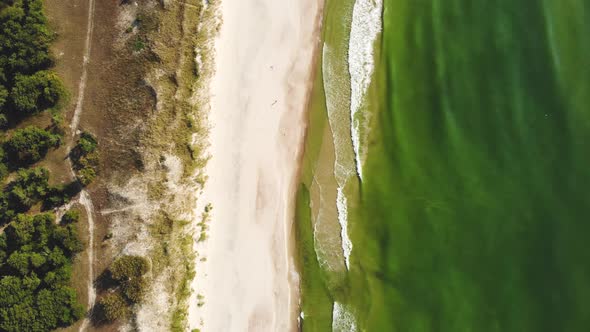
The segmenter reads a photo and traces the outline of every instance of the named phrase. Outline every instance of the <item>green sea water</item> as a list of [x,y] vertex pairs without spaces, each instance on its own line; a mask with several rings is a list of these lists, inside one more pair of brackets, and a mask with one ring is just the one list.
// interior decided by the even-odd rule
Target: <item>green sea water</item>
[[[309,188],[311,174],[305,174],[298,201],[298,230],[302,262],[302,310],[307,314],[302,323],[303,331],[330,331],[334,300],[345,304],[355,318],[357,331],[431,331],[533,331],[590,331],[590,118],[590,0],[484,1],[462,0],[384,0],[383,29],[376,46],[376,66],[365,109],[372,115],[361,187],[347,191],[350,206],[349,232],[353,245],[350,268],[336,286],[314,257]],[[317,127],[326,126],[319,105],[311,120],[311,141],[321,145]],[[303,165],[312,174],[317,151]],[[314,95],[315,104],[323,104],[320,93]]]

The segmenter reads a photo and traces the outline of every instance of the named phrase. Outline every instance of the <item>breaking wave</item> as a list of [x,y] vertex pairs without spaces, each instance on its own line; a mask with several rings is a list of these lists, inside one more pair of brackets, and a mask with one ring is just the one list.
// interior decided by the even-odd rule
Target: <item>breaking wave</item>
[[353,245],[348,235],[348,221],[347,200],[345,195],[344,195],[342,187],[338,187],[337,192],[337,204],[338,220],[341,226],[341,231],[342,249],[345,260],[347,271],[350,267],[348,266],[350,265],[349,260]]
[[361,107],[364,96],[369,86],[374,67],[373,50],[374,43],[382,27],[381,17],[383,4],[382,0],[357,0],[354,5],[349,43],[348,61],[351,84],[350,111],[351,138],[355,155],[356,170],[359,177],[362,181],[361,135],[360,131],[361,121],[357,114]]
[[355,319],[351,312],[342,304],[338,302],[334,302],[333,308],[332,323],[332,332],[356,332],[357,330]]

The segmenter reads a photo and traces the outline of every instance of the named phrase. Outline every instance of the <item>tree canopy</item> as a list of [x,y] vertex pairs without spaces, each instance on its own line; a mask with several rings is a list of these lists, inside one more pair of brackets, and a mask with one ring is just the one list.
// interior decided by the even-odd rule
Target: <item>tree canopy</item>
[[[5,227],[0,236],[0,332],[47,331],[72,324],[84,315],[84,307],[80,305],[75,292],[70,286],[73,257],[84,248],[78,237],[77,223],[78,217],[74,212],[64,215],[65,222],[61,225],[56,223],[54,213],[31,214],[31,208],[43,200],[43,207],[63,205],[74,191],[71,185],[49,186],[49,171],[44,168],[22,168],[42,160],[50,149],[59,146],[61,137],[53,132],[32,126],[21,129],[12,129],[25,118],[49,109],[57,110],[65,93],[64,87],[55,72],[49,70],[52,64],[49,47],[54,35],[49,30],[43,10],[42,0],[0,0],[0,128],[4,131],[2,136],[7,138],[0,147],[0,178],[2,185],[0,192],[0,226]],[[12,180],[7,185],[4,181],[9,173],[16,170],[16,174],[9,175]]]
[[2,276],[0,280],[0,331],[46,331],[73,323],[83,315],[84,309],[79,304],[74,290],[68,286],[71,275],[71,259],[73,254],[81,251],[82,247],[73,224],[62,226],[55,223],[54,215],[50,213],[34,215],[18,214],[0,236],[0,271]]
[[9,95],[15,110],[20,115],[34,114],[56,106],[60,98],[64,93],[64,89],[60,80],[54,72],[48,71],[40,71],[30,75],[16,75],[14,83]]
[[39,161],[45,156],[49,149],[58,147],[61,141],[61,137],[46,130],[31,126],[30,126],[23,129],[16,130],[13,134],[11,138],[4,143],[4,150],[10,162],[15,165],[28,165]]

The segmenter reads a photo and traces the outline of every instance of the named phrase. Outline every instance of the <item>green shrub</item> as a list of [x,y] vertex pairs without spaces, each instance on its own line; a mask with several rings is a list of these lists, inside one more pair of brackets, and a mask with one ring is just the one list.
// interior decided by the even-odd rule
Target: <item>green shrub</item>
[[97,141],[89,132],[83,132],[76,146],[71,150],[70,155],[74,168],[77,172],[77,178],[82,186],[87,186],[95,179],[98,167]]
[[126,301],[122,297],[119,293],[113,293],[107,295],[100,299],[99,304],[101,310],[103,314],[105,319],[111,322],[121,318],[125,318],[129,312]]
[[125,255],[116,259],[111,265],[109,269],[112,278],[120,284],[121,286],[122,293],[130,303],[137,303],[142,300],[147,290],[148,285],[144,275],[149,271],[149,263],[144,257],[138,256]]
[[81,152],[81,154],[86,155],[95,151],[97,147],[97,142],[93,135],[87,132],[82,132],[78,144],[78,146]]
[[147,281],[142,277],[136,277],[129,280],[122,282],[122,289],[123,293],[128,300],[133,303],[137,303],[141,301],[145,295],[147,288]]
[[96,177],[96,173],[94,169],[90,167],[86,167],[81,169],[77,172],[77,179],[80,183],[82,186],[86,186],[90,184]]
[[136,38],[132,45],[133,51],[138,52],[142,51],[145,47],[146,46],[145,41],[140,38]]
[[125,255],[116,259],[111,265],[109,269],[113,279],[119,281],[127,281],[136,278],[141,277],[148,272],[149,268],[149,264],[146,258],[139,256]]

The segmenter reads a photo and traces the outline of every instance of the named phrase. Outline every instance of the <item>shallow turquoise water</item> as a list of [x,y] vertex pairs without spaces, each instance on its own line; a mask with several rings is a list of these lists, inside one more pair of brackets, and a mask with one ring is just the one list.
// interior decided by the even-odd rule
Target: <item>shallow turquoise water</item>
[[375,117],[360,197],[361,204],[350,230],[354,246],[346,301],[356,317],[359,331],[587,331],[590,323],[590,152],[590,1],[580,0],[550,1],[386,0],[377,74],[369,97]]

